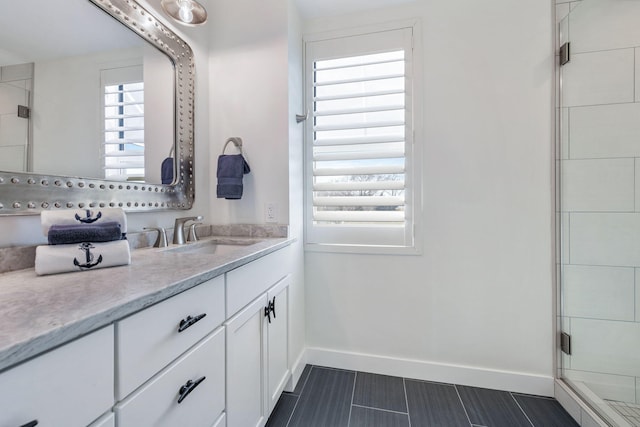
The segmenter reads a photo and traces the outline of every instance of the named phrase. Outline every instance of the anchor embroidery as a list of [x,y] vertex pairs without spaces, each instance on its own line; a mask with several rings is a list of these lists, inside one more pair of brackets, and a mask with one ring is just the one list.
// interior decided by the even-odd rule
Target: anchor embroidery
[[90,250],[96,248],[90,243],[86,242],[79,245],[78,249],[85,251],[85,264],[80,264],[77,258],[74,258],[74,265],[78,267],[88,269],[93,267],[99,264],[103,261],[103,257],[104,256],[100,255],[95,263],[93,262],[94,258],[94,254]]
[[83,223],[89,224],[94,222],[101,218],[103,213],[99,212],[98,213],[95,218],[91,218],[93,213],[91,210],[86,210],[86,218],[81,218],[79,214],[75,214],[75,219]]

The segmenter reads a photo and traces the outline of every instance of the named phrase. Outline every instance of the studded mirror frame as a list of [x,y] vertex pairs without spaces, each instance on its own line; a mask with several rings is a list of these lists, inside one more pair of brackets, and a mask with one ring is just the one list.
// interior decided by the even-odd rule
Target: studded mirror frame
[[88,0],[135,32],[168,56],[172,62],[175,70],[174,93],[174,112],[175,146],[174,183],[170,185],[110,181],[90,178],[59,176],[25,173],[0,172],[0,215],[20,215],[39,214],[42,210],[103,208],[108,207],[120,207],[129,212],[141,212],[192,208],[195,195],[194,176],[194,97],[195,91],[194,74],[195,70],[193,53],[189,45],[134,0]]

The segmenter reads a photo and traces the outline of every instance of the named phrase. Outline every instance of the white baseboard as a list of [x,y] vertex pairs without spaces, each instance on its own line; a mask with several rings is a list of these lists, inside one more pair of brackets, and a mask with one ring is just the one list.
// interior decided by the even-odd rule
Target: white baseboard
[[292,392],[295,388],[297,384],[300,379],[304,369],[307,363],[306,356],[306,351],[302,351],[299,356],[297,360],[292,364],[291,371],[291,378],[289,382],[285,387],[285,391]]
[[320,348],[307,348],[298,360],[309,364],[337,368],[430,381],[456,384],[552,397],[554,393],[554,378],[549,376],[497,370],[416,360],[395,358],[358,353],[344,352]]

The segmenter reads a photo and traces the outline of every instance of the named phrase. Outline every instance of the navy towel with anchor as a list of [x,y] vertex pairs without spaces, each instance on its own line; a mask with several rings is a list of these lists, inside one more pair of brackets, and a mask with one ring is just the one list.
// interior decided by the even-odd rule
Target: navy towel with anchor
[[82,271],[131,264],[131,256],[129,244],[125,237],[127,224],[126,216],[123,210],[118,208],[76,210],[46,211],[41,212],[41,224],[44,235],[48,238],[50,245],[36,247],[35,268],[36,274],[42,275],[76,271]]

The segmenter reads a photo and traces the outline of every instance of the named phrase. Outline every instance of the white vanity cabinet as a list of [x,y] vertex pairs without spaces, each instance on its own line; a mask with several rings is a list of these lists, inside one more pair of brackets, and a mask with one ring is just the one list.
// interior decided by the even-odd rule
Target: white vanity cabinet
[[141,311],[116,323],[116,352],[117,356],[116,385],[118,403],[115,407],[117,427],[172,427],[182,425],[192,427],[211,427],[222,416],[225,409],[225,329],[222,325],[225,319],[225,279],[222,275]]
[[223,323],[225,319],[224,297],[224,276],[219,276],[132,315],[115,323],[117,341],[116,400],[121,400]]
[[211,427],[224,415],[225,403],[225,340],[224,327],[220,327],[147,383],[115,407],[118,427],[174,427],[178,426],[199,427]]
[[263,427],[291,375],[289,360],[289,310],[290,266],[289,247],[285,246],[186,290],[153,304],[161,298],[159,294],[137,296],[137,306],[147,306],[126,317],[118,318],[111,324],[8,369],[0,373],[0,427]]
[[264,320],[264,311],[267,304],[267,297],[265,293],[226,323],[227,335],[226,351],[227,355],[227,427],[243,426],[250,427],[261,426],[266,423],[267,415],[266,402],[264,398],[263,381],[264,374],[263,365],[267,323]]
[[226,348],[227,358],[227,427],[246,427],[263,426],[291,375],[288,358],[289,306],[288,294],[290,279],[286,250],[281,250],[252,263],[227,273],[227,309],[233,309],[242,303],[240,297],[249,298],[251,294],[237,292],[238,289],[253,289],[254,299],[226,322],[227,336]]
[[288,275],[267,292],[269,304],[273,304],[271,323],[267,323],[267,394],[269,413],[273,410],[280,396],[291,376],[290,365],[288,358],[289,344],[289,292],[290,278]]
[[20,427],[26,425],[38,427],[85,427],[111,409],[113,405],[114,339],[113,326],[109,326],[57,348],[14,367],[0,374],[0,427]]

